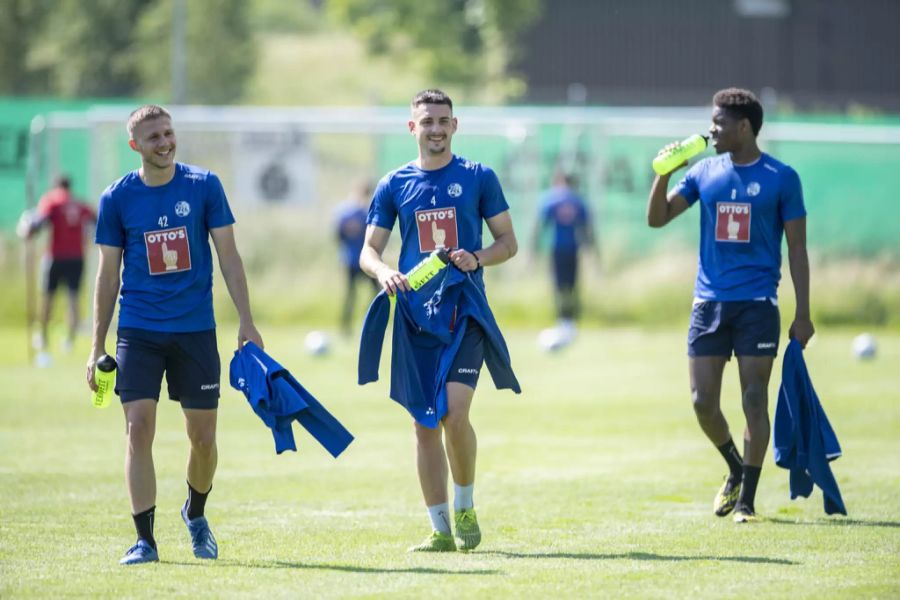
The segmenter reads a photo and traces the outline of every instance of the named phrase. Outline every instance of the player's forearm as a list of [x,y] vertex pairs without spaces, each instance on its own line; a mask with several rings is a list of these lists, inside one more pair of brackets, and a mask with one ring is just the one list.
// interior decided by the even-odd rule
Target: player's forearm
[[655,228],[661,227],[667,224],[670,220],[669,213],[669,203],[667,197],[667,191],[670,177],[666,174],[661,176],[656,176],[652,185],[649,197],[647,209],[647,218],[649,226]]
[[95,359],[105,353],[105,342],[114,311],[116,298],[119,290],[119,283],[118,272],[114,276],[104,275],[103,271],[98,271],[95,287],[93,310],[92,355]]
[[797,319],[809,319],[810,315],[809,288],[810,273],[807,249],[805,245],[797,245],[793,248],[789,247],[788,252],[790,271],[795,293],[796,301],[796,313],[795,315]]
[[374,279],[378,279],[378,273],[383,270],[391,268],[382,260],[380,253],[370,246],[365,245],[360,253],[359,262],[361,270]]
[[514,232],[510,231],[502,234],[497,237],[492,244],[482,249],[475,252],[479,261],[482,266],[490,266],[500,264],[512,258],[517,253],[518,249],[517,241]]
[[242,260],[239,255],[235,254],[225,261],[221,263],[221,269],[229,294],[236,309],[241,323],[244,324],[254,324],[250,307],[249,290]]

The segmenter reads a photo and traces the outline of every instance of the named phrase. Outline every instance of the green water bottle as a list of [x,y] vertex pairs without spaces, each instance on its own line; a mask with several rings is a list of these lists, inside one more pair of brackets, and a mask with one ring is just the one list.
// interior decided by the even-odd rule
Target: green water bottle
[[696,134],[681,141],[671,148],[659,154],[653,159],[652,164],[653,170],[659,175],[664,175],[672,172],[683,163],[706,149],[708,140],[707,136]]
[[115,386],[115,381],[117,365],[115,359],[105,354],[96,361],[94,378],[97,388],[92,397],[92,402],[95,407],[100,408],[104,408],[109,405]]
[[418,290],[450,263],[449,251],[443,247],[439,247],[409,271],[406,275],[408,281],[413,290]]

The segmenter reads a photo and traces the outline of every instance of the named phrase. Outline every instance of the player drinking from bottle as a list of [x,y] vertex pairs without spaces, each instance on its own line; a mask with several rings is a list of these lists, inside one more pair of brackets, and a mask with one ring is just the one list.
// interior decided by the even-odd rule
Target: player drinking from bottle
[[[787,239],[788,260],[796,298],[796,312],[788,334],[805,346],[814,333],[809,311],[809,267],[806,246],[806,213],[799,176],[791,167],[760,151],[756,141],[763,122],[763,110],[757,98],[747,90],[732,88],[719,91],[713,97],[712,123],[709,130],[717,155],[696,163],[667,195],[671,173],[655,177],[649,197],[647,212],[650,227],[662,227],[695,204],[700,206],[700,257],[688,338],[690,382],[694,409],[701,428],[726,461],[729,471],[714,501],[714,514],[723,517],[733,510],[735,522],[756,521],[755,494],[769,438],[768,383],[779,343],[780,321],[776,290],[780,279],[782,235]],[[737,358],[745,420],[743,458],[735,445],[720,406],[722,373],[733,352]]]

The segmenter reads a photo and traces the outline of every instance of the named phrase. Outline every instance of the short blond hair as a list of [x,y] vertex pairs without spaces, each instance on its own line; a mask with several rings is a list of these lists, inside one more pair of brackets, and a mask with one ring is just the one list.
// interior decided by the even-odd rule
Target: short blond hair
[[132,112],[129,117],[126,126],[129,137],[129,139],[133,139],[133,130],[142,122],[164,117],[171,119],[170,113],[165,109],[158,105],[149,104],[140,107]]

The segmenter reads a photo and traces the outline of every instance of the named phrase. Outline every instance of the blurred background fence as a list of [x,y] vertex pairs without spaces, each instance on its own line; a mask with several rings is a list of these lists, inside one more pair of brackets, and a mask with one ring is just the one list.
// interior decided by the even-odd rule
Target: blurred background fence
[[[461,126],[454,148],[457,153],[493,167],[501,178],[519,232],[531,231],[539,198],[557,166],[575,174],[595,214],[595,225],[608,266],[677,245],[693,249],[697,238],[696,219],[681,219],[662,232],[648,229],[643,211],[652,177],[649,161],[662,144],[708,128],[709,108],[627,108],[457,107]],[[328,241],[333,206],[347,197],[352,182],[362,177],[374,179],[414,157],[415,147],[406,129],[406,108],[325,108],[197,107],[172,107],[179,139],[179,160],[204,166],[220,174],[237,215],[263,214],[270,208],[289,209],[320,243]],[[809,243],[814,252],[827,257],[867,257],[899,254],[895,191],[888,184],[900,162],[900,121],[885,118],[859,123],[805,119],[775,120],[765,124],[761,137],[764,149],[794,167],[800,174],[809,211]],[[78,193],[94,203],[107,184],[139,165],[137,155],[128,148],[124,125],[130,108],[84,104],[83,110],[53,111],[36,117],[5,152],[19,157],[19,169],[6,172],[7,184],[2,187],[0,221],[7,230],[59,172],[70,173]],[[25,102],[16,110],[21,115],[33,114],[41,107]]]
[[[179,138],[178,159],[218,171],[240,222],[238,239],[261,317],[314,321],[335,313],[333,302],[320,288],[335,285],[336,249],[331,231],[334,205],[346,198],[359,178],[375,179],[414,157],[415,145],[406,130],[407,103],[416,90],[438,86],[453,96],[461,130],[453,145],[457,153],[493,166],[503,182],[523,250],[529,246],[538,200],[559,165],[575,174],[594,213],[601,253],[585,263],[586,320],[605,324],[683,321],[696,267],[697,217],[691,213],[659,231],[646,227],[644,212],[651,177],[650,160],[662,144],[708,129],[710,96],[717,89],[735,85],[756,91],[766,110],[761,146],[800,172],[809,211],[809,242],[813,263],[813,309],[820,323],[900,324],[900,247],[892,185],[900,157],[900,37],[893,34],[900,15],[898,0],[447,0],[443,2],[383,0],[0,0],[0,147],[0,274],[9,292],[0,295],[0,317],[15,321],[23,314],[22,252],[12,230],[21,211],[33,204],[57,173],[71,174],[77,195],[94,204],[105,186],[139,164],[125,142],[124,120],[131,109],[150,100],[172,109]],[[488,275],[492,298],[503,319],[529,324],[552,318],[548,269],[526,253]],[[781,288],[788,311],[791,285]]]

